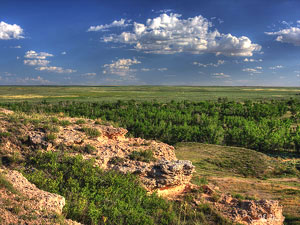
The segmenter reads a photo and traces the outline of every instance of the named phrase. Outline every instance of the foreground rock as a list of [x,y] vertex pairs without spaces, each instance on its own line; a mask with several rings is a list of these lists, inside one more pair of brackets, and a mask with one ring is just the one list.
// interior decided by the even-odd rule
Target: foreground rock
[[3,187],[0,190],[0,202],[1,224],[58,224],[62,222],[69,225],[78,225],[81,224],[71,220],[66,220],[58,216],[62,214],[62,210],[65,204],[65,198],[59,195],[51,193],[38,189],[35,185],[31,183],[20,173],[16,171],[7,169],[1,169],[0,173],[3,178],[12,185],[14,192],[15,193],[11,193],[11,191]]

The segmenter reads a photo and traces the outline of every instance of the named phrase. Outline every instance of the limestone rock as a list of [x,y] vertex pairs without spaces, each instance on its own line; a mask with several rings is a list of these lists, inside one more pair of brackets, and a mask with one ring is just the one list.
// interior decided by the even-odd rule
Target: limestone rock
[[148,176],[156,180],[156,188],[160,188],[164,186],[175,186],[189,183],[190,180],[194,171],[194,167],[191,162],[186,160],[182,160],[170,161],[162,160],[153,166]]
[[115,128],[111,126],[104,126],[106,127],[102,128],[102,135],[105,136],[110,139],[116,140],[120,140],[125,139],[125,136],[128,131],[126,129],[120,128]]
[[30,199],[33,199],[40,209],[44,209],[52,211],[61,214],[63,208],[65,204],[65,198],[57,194],[50,193],[39,189],[33,184],[28,181],[22,174],[16,171],[12,170],[7,170],[5,174],[4,174],[7,180],[12,183],[13,187],[21,193]]
[[278,201],[272,200],[240,200],[233,198],[229,195],[223,195],[218,203],[215,204],[221,213],[228,217],[233,221],[241,224],[252,225],[282,225],[284,220],[282,213],[283,208],[280,206]]
[[34,132],[30,132],[28,136],[28,139],[30,143],[31,143],[35,146],[39,146],[47,150],[51,149],[52,145],[53,144],[45,140],[45,133],[44,133],[40,131],[36,131]]

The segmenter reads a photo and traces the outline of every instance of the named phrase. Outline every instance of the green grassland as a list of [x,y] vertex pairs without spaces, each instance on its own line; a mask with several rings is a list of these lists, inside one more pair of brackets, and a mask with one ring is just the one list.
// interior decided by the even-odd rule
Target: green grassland
[[52,101],[63,101],[67,100],[82,101],[105,101],[128,100],[134,99],[138,101],[153,100],[164,102],[172,100],[180,101],[183,100],[197,101],[206,100],[216,100],[219,98],[226,98],[237,101],[250,100],[281,99],[287,99],[291,97],[300,98],[300,87],[225,87],[179,86],[95,86],[91,87],[83,86],[0,86],[0,102],[13,101],[39,101],[43,100]]

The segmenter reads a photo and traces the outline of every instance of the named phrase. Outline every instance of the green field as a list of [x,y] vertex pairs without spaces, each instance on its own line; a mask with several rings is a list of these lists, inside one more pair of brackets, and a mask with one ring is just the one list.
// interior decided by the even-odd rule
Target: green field
[[45,99],[48,101],[63,101],[67,100],[86,101],[105,101],[128,100],[155,100],[163,102],[174,100],[178,101],[183,100],[199,101],[204,100],[216,100],[219,98],[227,98],[231,100],[241,101],[246,100],[287,99],[291,97],[296,98],[300,98],[300,87],[226,87],[182,86],[96,86],[92,87],[82,86],[0,86],[0,102],[13,101],[21,101],[25,100],[30,101],[40,101]]

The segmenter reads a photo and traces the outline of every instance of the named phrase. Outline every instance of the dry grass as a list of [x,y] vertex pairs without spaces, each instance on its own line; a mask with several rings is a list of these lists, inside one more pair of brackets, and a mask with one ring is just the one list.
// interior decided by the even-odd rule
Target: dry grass
[[30,95],[0,95],[0,98],[7,99],[27,99],[44,98],[70,98],[68,97],[72,98],[80,97],[77,95],[70,95],[54,96],[37,95],[33,95],[29,94]]

